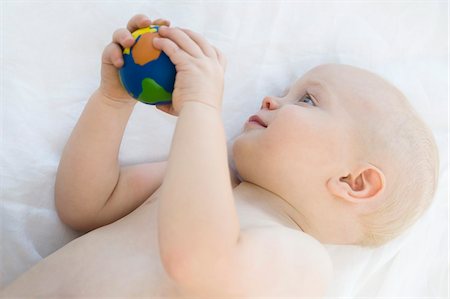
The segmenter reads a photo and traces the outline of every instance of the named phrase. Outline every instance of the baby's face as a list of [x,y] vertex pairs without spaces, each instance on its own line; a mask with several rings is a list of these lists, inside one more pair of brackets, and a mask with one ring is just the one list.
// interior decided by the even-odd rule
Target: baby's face
[[288,202],[302,215],[303,220],[309,222],[311,229],[329,225],[344,218],[350,221],[348,215],[337,215],[336,205],[330,205],[330,192],[327,187],[327,181],[335,177],[345,177],[361,156],[363,150],[355,135],[368,133],[379,125],[378,119],[387,109],[378,99],[393,96],[391,87],[378,77],[363,70],[343,65],[322,65],[310,71],[294,83],[287,94],[281,97],[267,96],[263,100],[261,109],[255,113],[258,117],[251,117],[244,127],[242,132],[233,145],[233,154],[237,170],[244,181],[250,182],[273,192]]

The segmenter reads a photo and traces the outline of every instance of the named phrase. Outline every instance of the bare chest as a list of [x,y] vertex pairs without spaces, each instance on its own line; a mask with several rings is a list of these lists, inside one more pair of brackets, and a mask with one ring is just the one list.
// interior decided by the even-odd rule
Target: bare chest
[[[42,295],[61,295],[74,297],[97,296],[144,297],[184,297],[172,280],[167,275],[161,262],[158,243],[157,214],[159,201],[157,191],[144,204],[130,214],[114,223],[91,232],[75,240],[45,259],[30,271],[27,275],[37,275],[41,277],[38,288],[42,289]],[[236,206],[239,216],[242,230],[248,227],[267,225],[279,225],[274,217],[262,209],[255,209],[250,203],[236,199]]]
[[[19,278],[12,287],[14,293],[26,285],[31,295],[47,297],[69,298],[79,298],[118,297],[122,298],[143,297],[181,297],[175,285],[166,274],[160,260],[157,232],[157,198],[150,198],[146,203],[125,217],[109,225],[99,228],[76,239],[43,260]],[[18,292],[23,295],[23,290]]]

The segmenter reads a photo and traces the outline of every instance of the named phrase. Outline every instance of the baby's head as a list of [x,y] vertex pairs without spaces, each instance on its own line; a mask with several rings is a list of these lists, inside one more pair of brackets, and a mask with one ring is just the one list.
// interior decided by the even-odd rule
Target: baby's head
[[397,236],[412,224],[430,205],[436,188],[438,176],[438,154],[433,135],[400,91],[377,75],[358,68],[346,65],[327,64],[312,69],[294,83],[287,95],[281,97],[269,96],[264,98],[261,109],[257,114],[263,127],[254,122],[246,123],[243,132],[235,141],[233,147],[234,162],[242,180],[255,184],[274,193],[288,203],[296,215],[291,215],[304,231],[324,243],[376,246],[383,244]]

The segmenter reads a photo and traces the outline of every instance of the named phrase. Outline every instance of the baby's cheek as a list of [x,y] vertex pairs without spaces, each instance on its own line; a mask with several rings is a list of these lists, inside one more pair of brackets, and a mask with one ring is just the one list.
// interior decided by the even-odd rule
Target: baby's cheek
[[311,113],[301,113],[301,111],[292,109],[287,109],[280,111],[279,118],[279,122],[274,123],[277,127],[277,131],[282,132],[282,136],[284,137],[286,143],[290,143],[305,146],[311,145],[317,143],[317,139],[318,140],[322,138],[324,133],[321,129],[321,125],[320,121],[316,116]]
[[339,158],[336,154],[339,144],[339,138],[340,132],[338,124],[335,124],[323,114],[305,110],[285,110],[280,116],[287,121],[277,123],[279,131],[284,133],[277,138],[283,139],[283,151],[301,161],[303,165],[317,165],[329,162]]

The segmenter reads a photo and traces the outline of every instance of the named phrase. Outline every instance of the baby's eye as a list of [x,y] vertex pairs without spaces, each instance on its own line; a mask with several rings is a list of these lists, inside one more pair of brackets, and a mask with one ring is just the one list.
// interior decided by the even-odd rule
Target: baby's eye
[[313,106],[317,106],[316,105],[312,97],[307,93],[299,99],[299,102],[302,102],[307,103]]

